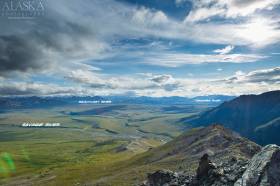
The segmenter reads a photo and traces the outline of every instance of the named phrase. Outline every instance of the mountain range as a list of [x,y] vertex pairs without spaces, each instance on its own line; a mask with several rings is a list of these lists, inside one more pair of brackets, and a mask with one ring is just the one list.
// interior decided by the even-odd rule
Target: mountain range
[[212,106],[216,106],[225,101],[231,100],[235,96],[217,95],[211,95],[207,96],[201,96],[192,98],[175,96],[171,97],[154,97],[138,96],[140,97],[132,96],[82,96],[84,97],[78,96],[69,96],[53,97],[49,96],[43,97],[34,96],[22,97],[0,97],[0,109],[4,110],[5,109],[12,109],[33,108],[43,108],[56,106],[60,106],[74,104],[80,104],[80,102],[89,102],[90,105],[94,102],[109,101],[113,104],[134,104],[157,105],[176,105],[199,104],[207,104]]
[[258,143],[263,145],[272,143],[280,145],[280,137],[279,133],[280,129],[280,91],[272,91],[257,95],[243,95],[236,98],[230,101],[227,101],[218,106],[191,118],[187,118],[182,120],[183,122],[192,124],[193,127],[204,126],[210,125],[214,123],[218,123],[223,125]]

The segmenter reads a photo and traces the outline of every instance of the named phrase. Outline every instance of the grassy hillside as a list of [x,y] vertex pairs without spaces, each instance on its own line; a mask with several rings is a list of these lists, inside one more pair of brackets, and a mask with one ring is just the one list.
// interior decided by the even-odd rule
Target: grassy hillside
[[238,159],[243,159],[247,160],[260,150],[260,146],[246,139],[231,131],[220,126],[215,125],[205,128],[192,129],[177,137],[173,140],[161,146],[149,150],[143,153],[135,155],[131,158],[112,167],[112,169],[117,171],[111,175],[109,175],[90,183],[97,185],[129,185],[140,184],[146,177],[147,173],[150,173],[160,169],[166,169],[187,172],[193,174],[197,168],[199,160],[204,153],[208,153],[213,161],[217,163],[224,160],[229,160],[234,157]]

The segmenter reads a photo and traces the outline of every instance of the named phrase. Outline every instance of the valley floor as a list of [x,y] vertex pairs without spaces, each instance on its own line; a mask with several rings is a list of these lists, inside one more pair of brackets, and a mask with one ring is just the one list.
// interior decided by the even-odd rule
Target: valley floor
[[[86,105],[77,107],[78,106],[59,107],[48,109],[31,109],[7,111],[0,114],[0,185],[100,185],[130,185],[134,183],[141,183],[145,178],[147,172],[151,172],[167,166],[163,164],[137,166],[138,162],[134,162],[134,156],[138,154],[165,143],[177,136],[188,127],[178,122],[182,117],[190,116],[208,107],[194,108],[192,112],[181,114],[180,107],[173,107],[179,110],[174,110],[166,109],[166,106],[125,105],[103,106],[93,106]],[[20,125],[25,122],[53,122],[62,124],[58,127],[54,128],[25,128]]]

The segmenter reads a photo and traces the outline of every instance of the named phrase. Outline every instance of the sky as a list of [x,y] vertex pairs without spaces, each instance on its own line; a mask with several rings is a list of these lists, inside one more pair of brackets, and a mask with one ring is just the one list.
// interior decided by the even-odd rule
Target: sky
[[[22,17],[10,17],[0,14],[0,96],[44,96],[77,95],[81,96],[108,95],[145,96],[159,97],[166,96],[184,96],[189,97],[220,94],[227,95],[256,94],[268,91],[280,89],[280,0],[101,0],[35,0],[41,3],[43,15],[26,18]],[[0,4],[0,13],[8,10],[10,4]],[[16,0],[5,0],[1,2],[8,2]]]

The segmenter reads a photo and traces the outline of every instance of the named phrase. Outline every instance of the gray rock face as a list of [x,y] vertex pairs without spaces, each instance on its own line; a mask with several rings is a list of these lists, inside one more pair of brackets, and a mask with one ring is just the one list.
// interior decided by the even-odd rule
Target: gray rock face
[[280,186],[280,147],[275,145],[268,145],[263,148],[261,152],[257,153],[250,161],[246,170],[242,176],[234,185],[235,186]]
[[235,181],[240,177],[245,170],[245,165],[246,167],[247,162],[243,160],[238,160],[234,157],[230,160],[220,163],[222,164],[216,165],[213,163],[208,159],[206,160],[204,155],[201,159],[199,165],[196,177],[196,179],[193,179],[190,185],[191,186],[203,185],[204,186],[222,186],[226,185],[229,186],[233,186]]
[[167,170],[160,170],[148,175],[148,180],[142,185],[145,186],[169,186],[188,185],[191,181],[192,178],[186,175],[174,172]]
[[203,155],[200,160],[196,175],[185,175],[170,171],[158,171],[152,174],[148,174],[148,180],[142,185],[147,186],[226,186],[280,186],[280,147],[275,145],[267,145],[249,161],[242,160],[238,160],[234,157],[230,160],[223,162],[217,166],[209,160],[207,154]]
[[216,168],[216,165],[211,162],[208,158],[209,156],[208,154],[204,154],[201,158],[199,164],[199,166],[197,170],[197,176],[198,180],[200,178],[208,177],[209,175],[209,171]]
[[206,186],[233,186],[235,181],[240,178],[242,174],[245,170],[245,165],[248,163],[245,161],[238,160],[234,158],[219,165],[216,165],[209,160],[207,154],[204,154],[200,160],[199,166],[197,170],[197,175],[186,175],[166,170],[157,171],[153,174],[149,174],[147,181],[142,186],[201,186],[199,185]]

